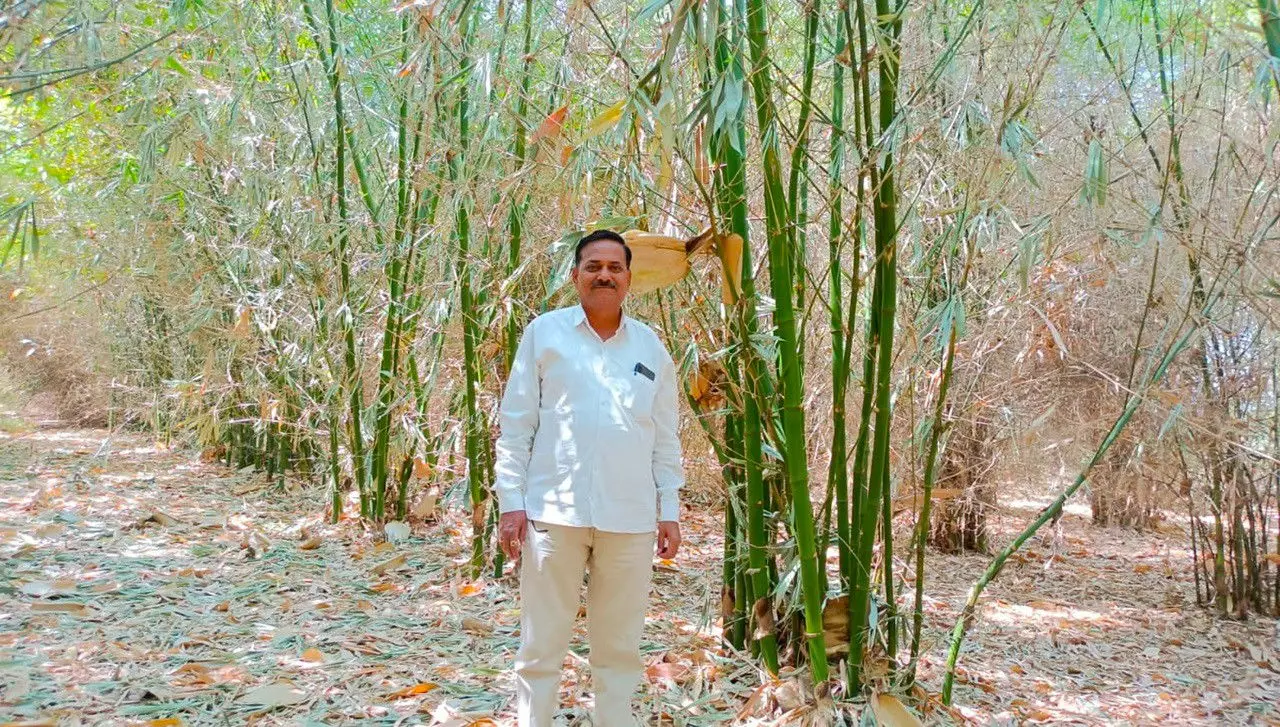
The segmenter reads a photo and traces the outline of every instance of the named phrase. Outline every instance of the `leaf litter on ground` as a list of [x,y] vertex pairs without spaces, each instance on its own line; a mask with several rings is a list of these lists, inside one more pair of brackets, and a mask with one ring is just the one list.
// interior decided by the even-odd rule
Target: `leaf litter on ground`
[[[513,575],[483,581],[469,578],[466,515],[432,505],[430,516],[372,531],[350,521],[334,526],[323,521],[326,493],[299,484],[282,489],[251,470],[230,470],[129,434],[73,429],[36,429],[0,438],[0,552],[7,581],[0,586],[0,722],[178,724],[379,721],[410,724],[508,724],[512,716],[510,663],[518,643],[519,607]],[[920,686],[909,709],[893,695],[875,693],[871,707],[885,724],[908,724],[919,713],[926,724],[1171,722],[1193,724],[1276,720],[1280,695],[1280,639],[1274,620],[1221,621],[1194,605],[1182,533],[1135,534],[1093,529],[1069,515],[1054,543],[1039,542],[1017,557],[989,590],[961,662],[955,707],[943,708],[937,701],[948,631],[984,556],[930,554]],[[723,649],[718,636],[720,525],[718,513],[694,511],[685,521],[686,550],[677,562],[659,564],[644,641],[646,688],[637,705],[646,724],[826,724],[833,710],[788,678],[767,680],[747,657]],[[591,692],[583,623],[578,623],[563,682],[564,716],[574,723],[589,713]],[[1007,507],[992,526],[1006,537],[1030,512]]]

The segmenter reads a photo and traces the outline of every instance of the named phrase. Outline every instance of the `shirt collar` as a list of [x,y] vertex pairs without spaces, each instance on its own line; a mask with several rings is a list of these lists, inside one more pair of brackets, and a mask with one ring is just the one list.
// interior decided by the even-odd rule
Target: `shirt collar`
[[[590,325],[587,319],[584,307],[579,303],[573,307],[573,318],[575,326]],[[628,324],[629,318],[625,312],[624,307],[621,317],[620,325],[618,331],[619,334],[628,329]]]

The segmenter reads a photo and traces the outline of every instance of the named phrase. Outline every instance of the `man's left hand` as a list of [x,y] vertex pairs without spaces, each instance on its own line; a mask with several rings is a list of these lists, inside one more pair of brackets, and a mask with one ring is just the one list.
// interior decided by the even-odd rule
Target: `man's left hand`
[[674,558],[682,541],[678,522],[672,521],[662,521],[657,524],[657,557],[666,560]]

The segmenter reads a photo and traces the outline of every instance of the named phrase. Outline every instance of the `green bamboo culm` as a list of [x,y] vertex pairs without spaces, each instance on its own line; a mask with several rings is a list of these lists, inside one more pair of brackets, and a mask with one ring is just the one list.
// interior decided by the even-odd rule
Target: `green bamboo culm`
[[822,618],[824,594],[820,575],[812,505],[808,488],[808,470],[806,436],[804,427],[802,365],[798,355],[798,341],[794,302],[795,270],[787,227],[790,222],[780,163],[777,121],[771,94],[770,68],[772,64],[766,46],[766,10],[764,0],[747,0],[747,35],[752,67],[751,80],[761,138],[762,168],[765,184],[765,211],[772,293],[775,300],[774,323],[777,337],[783,405],[782,415],[784,459],[791,498],[792,530],[796,540],[804,605],[804,625],[812,678],[815,685],[824,685],[829,677]]
[[[478,354],[479,325],[473,289],[473,275],[470,258],[471,250],[470,210],[468,198],[465,194],[455,203],[455,238],[458,252],[456,260],[460,310],[463,323],[464,371],[464,448],[467,467],[473,531],[471,568],[473,577],[479,577],[485,561],[487,491],[484,482],[485,469],[481,457],[481,440],[482,414],[479,410],[478,395],[480,372]],[[462,185],[462,169],[470,142],[470,75],[473,65],[470,56],[470,39],[476,14],[466,5],[457,19],[462,40],[460,61],[463,65],[458,93],[457,114],[459,151],[449,159],[449,180],[457,187]]]
[[[796,309],[804,309],[807,274],[803,267],[807,256],[807,192],[809,184],[807,167],[810,129],[813,106],[812,102],[815,64],[818,45],[817,38],[820,15],[820,0],[806,0],[803,4],[805,13],[804,56],[802,70],[800,102],[795,141],[791,151],[787,192],[788,222],[787,229],[790,239],[792,269],[788,272],[794,283]],[[805,341],[802,335],[799,341],[799,357],[803,362]]]
[[[713,128],[712,139],[717,158],[730,231],[742,238],[739,292],[734,305],[734,319],[742,411],[743,472],[745,497],[747,566],[742,581],[751,595],[744,594],[742,599],[752,604],[751,642],[769,674],[778,675],[779,665],[776,632],[773,625],[768,559],[769,545],[765,520],[765,486],[763,474],[763,434],[759,402],[761,382],[765,379],[764,363],[755,351],[757,297],[749,231],[745,159],[746,139],[745,110],[741,102],[745,97],[745,72],[740,60],[745,12],[741,1],[720,0],[718,7],[722,20],[727,15],[731,22],[722,22],[716,44],[716,62],[726,87],[732,86],[736,93],[725,95],[739,100],[721,129]],[[731,281],[735,271],[728,271]]]
[[[522,67],[519,94],[516,100],[515,137],[515,170],[518,174],[525,166],[527,155],[528,102],[532,74],[533,0],[524,0],[524,25]],[[519,267],[527,200],[523,189],[516,189],[508,218],[509,238],[508,245],[507,272],[508,280],[515,274]],[[506,371],[510,371],[519,339],[519,318],[513,305],[507,314],[504,362]]]
[[[844,271],[842,263],[844,248],[843,192],[845,159],[844,118],[844,65],[838,58],[833,69],[829,180],[829,250],[830,260],[829,299],[832,345],[832,421],[833,429],[828,481],[835,498],[835,529],[839,561],[840,590],[848,594],[852,570],[849,521],[849,491],[846,399],[850,373],[852,341],[849,335],[850,323],[856,318],[856,294],[850,298],[850,310],[846,317],[843,304],[843,285]],[[851,55],[843,17],[847,12],[847,5],[842,5],[835,27],[835,46],[837,53]],[[853,271],[855,292],[857,287],[857,264],[855,256]]]
[[947,396],[952,378],[957,331],[953,324],[947,337],[946,351],[929,436],[921,494],[921,507],[914,536],[915,544],[915,594],[912,618],[912,632],[909,663],[907,674],[908,681],[914,682],[922,632],[926,548],[930,524],[933,485],[935,480],[936,464],[940,442],[948,423],[945,417]]
[[[346,158],[348,134],[344,110],[339,58],[340,50],[332,0],[325,0],[325,5],[329,45],[326,59],[323,44],[317,43],[317,48],[327,66],[327,74],[333,97],[336,130],[335,135],[335,183],[339,220],[335,255],[339,267],[340,295],[341,304],[338,313],[343,333],[345,378],[343,385],[348,395],[349,447],[352,471],[359,494],[362,517],[370,517],[361,421],[363,414],[363,396],[355,337],[354,300],[351,291],[351,273],[349,244],[350,220],[346,194]],[[308,1],[303,3],[304,12],[315,31],[318,27]]]
[[[866,362],[867,373],[874,373],[874,425],[872,429],[870,459],[859,515],[855,580],[850,607],[853,614],[851,631],[850,682],[861,686],[861,654],[867,637],[866,626],[869,611],[871,558],[876,533],[877,516],[881,514],[890,477],[888,457],[891,420],[892,369],[897,277],[897,201],[894,170],[893,136],[897,110],[896,94],[898,79],[900,45],[898,41],[905,4],[891,10],[888,0],[876,0],[877,35],[883,47],[879,55],[878,72],[879,82],[877,143],[879,163],[873,167],[875,263],[874,284],[869,323],[868,356],[875,355],[875,360]],[[886,557],[882,567],[887,595],[891,596],[892,570],[891,551],[886,547]],[[891,646],[896,646],[896,624],[890,624]],[[885,521],[884,529],[892,543],[891,524]],[[873,386],[869,376],[864,382],[864,387]],[[860,16],[860,27],[866,23]]]
[[[372,517],[382,519],[386,513],[386,492],[390,466],[388,461],[391,430],[392,401],[395,394],[398,368],[397,356],[399,352],[405,290],[402,269],[404,262],[401,249],[406,243],[401,237],[408,205],[407,158],[409,151],[408,110],[412,85],[406,83],[402,89],[397,118],[397,164],[395,232],[392,236],[392,243],[385,251],[385,275],[388,286],[388,303],[379,371],[378,392],[376,398],[374,448],[372,455],[372,471],[374,499]],[[401,18],[401,67],[407,63],[409,44],[409,17],[405,13]]]

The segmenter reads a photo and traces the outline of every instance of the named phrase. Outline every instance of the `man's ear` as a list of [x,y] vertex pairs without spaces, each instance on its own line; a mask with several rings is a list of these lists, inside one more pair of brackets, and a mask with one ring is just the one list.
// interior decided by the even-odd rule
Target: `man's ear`
[[571,280],[576,284],[578,280],[579,274],[578,266],[576,264],[571,270]]

